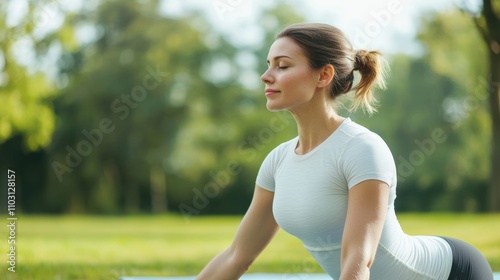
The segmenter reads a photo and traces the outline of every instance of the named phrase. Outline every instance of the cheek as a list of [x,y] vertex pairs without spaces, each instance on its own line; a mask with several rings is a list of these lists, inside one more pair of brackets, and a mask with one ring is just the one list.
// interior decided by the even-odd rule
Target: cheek
[[306,70],[300,70],[292,72],[291,72],[286,75],[283,76],[282,81],[283,85],[285,85],[290,89],[299,89],[299,87],[302,91],[304,88],[313,87],[314,85],[312,76],[310,71]]
[[300,69],[294,68],[296,69],[289,70],[281,73],[280,79],[282,83],[287,83],[287,84],[295,82],[297,79],[301,79],[302,76],[304,76],[304,71]]

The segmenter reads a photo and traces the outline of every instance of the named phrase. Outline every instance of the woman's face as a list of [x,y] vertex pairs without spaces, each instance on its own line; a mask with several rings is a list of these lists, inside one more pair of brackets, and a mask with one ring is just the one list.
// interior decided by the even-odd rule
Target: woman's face
[[267,108],[272,111],[281,110],[287,110],[292,111],[299,108],[311,100],[317,88],[319,76],[319,71],[311,70],[308,59],[304,54],[300,46],[291,39],[284,37],[276,40],[270,48],[267,60],[268,68],[265,73],[261,76],[261,80],[265,83],[265,89],[267,101]]

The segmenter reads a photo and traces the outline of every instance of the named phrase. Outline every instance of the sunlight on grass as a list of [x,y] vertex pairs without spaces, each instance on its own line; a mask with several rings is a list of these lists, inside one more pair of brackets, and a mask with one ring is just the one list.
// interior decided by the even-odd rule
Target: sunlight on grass
[[[179,215],[157,216],[105,217],[71,216],[50,217],[46,216],[30,216],[18,217],[17,250],[18,261],[15,274],[8,272],[3,262],[0,268],[0,279],[117,279],[121,276],[144,275],[194,275],[216,254],[228,246],[231,242],[241,217],[201,217],[191,218],[188,223]],[[400,214],[399,219],[405,232],[414,235],[435,235],[452,236],[467,241],[481,250],[486,256],[495,270],[500,271],[500,215],[423,214]],[[280,230],[274,240],[254,264],[249,272],[278,272],[282,273],[323,272],[304,248],[298,239]],[[1,252],[7,252],[7,242],[0,242]],[[1,235],[6,236],[7,230],[2,228]]]

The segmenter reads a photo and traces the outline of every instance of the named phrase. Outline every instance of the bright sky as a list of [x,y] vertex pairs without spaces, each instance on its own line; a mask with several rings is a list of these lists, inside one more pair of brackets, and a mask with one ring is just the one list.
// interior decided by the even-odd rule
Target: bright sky
[[[355,0],[351,1],[319,0],[292,0],[286,1],[305,14],[307,21],[314,22],[321,22],[331,24],[343,30],[351,40],[355,48],[375,48],[387,53],[401,52],[414,53],[419,50],[413,40],[415,36],[419,16],[425,13],[453,8],[455,2],[464,0],[421,0],[417,1],[399,0]],[[182,11],[189,7],[196,7],[203,11],[216,26],[231,38],[233,42],[245,45],[254,43],[259,44],[259,25],[263,24],[256,22],[258,11],[277,2],[266,0],[211,0],[207,1],[191,0],[165,0],[163,10],[171,15],[182,14]]]
[[[453,8],[455,2],[460,1],[470,2],[475,0],[421,0],[417,1],[401,0],[355,0],[349,1],[327,0],[289,0],[288,2],[305,15],[307,22],[321,22],[331,24],[343,30],[351,40],[355,48],[377,49],[386,54],[391,53],[418,53],[419,48],[414,40],[417,30],[418,19],[422,14]],[[162,0],[160,13],[172,16],[182,16],[186,10],[193,9],[203,11],[212,24],[233,43],[240,46],[261,46],[261,28],[270,22],[257,22],[257,16],[263,8],[273,5],[278,1],[265,0]],[[49,5],[38,9],[33,18],[35,29],[35,37],[41,38],[50,31],[56,29],[62,24],[64,19],[60,10],[73,11],[79,10],[84,6],[88,8],[96,5],[99,0],[56,0]],[[12,26],[18,24],[27,13],[27,0],[9,0],[7,6],[8,11],[7,23]],[[30,50],[32,43],[28,38],[21,38],[14,49],[18,54],[15,58],[23,64],[29,64],[35,56]],[[60,46],[52,46],[45,60],[41,62],[37,69],[50,69],[61,50]],[[81,26],[76,31],[76,37],[83,42],[90,40],[95,36],[96,32],[91,26]],[[280,27],[275,27],[273,31],[277,32]]]
[[[380,49],[387,52],[401,52],[410,47],[415,34],[419,16],[432,11],[452,8],[455,2],[470,2],[474,0],[421,0],[417,1],[401,0],[354,0],[350,1],[326,0],[290,0],[289,3],[305,14],[307,21],[323,22],[337,26],[349,36],[355,47],[371,47]],[[185,10],[194,8],[203,11],[215,26],[230,37],[233,42],[245,45],[258,43],[260,24],[256,21],[258,12],[263,8],[273,5],[278,1],[268,0],[163,0],[161,12],[170,15],[182,15]],[[63,19],[59,10],[75,11],[81,9],[84,2],[86,7],[94,6],[100,1],[94,0],[58,0],[39,10],[34,19],[38,35],[42,36],[48,30],[56,28],[62,24]],[[20,21],[27,10],[27,0],[10,0],[7,7],[8,11],[7,23],[14,25]],[[407,52],[415,52],[414,46]],[[80,37],[85,37],[85,31]]]

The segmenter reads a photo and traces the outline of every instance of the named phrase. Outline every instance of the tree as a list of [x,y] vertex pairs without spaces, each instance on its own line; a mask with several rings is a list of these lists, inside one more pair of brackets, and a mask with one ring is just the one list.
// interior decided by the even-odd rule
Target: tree
[[[5,39],[0,40],[0,103],[3,107],[0,113],[0,143],[5,141],[17,135],[22,135],[25,151],[35,151],[49,145],[54,128],[55,119],[50,101],[54,96],[56,91],[43,72],[33,67],[36,61],[25,62],[21,64],[18,59],[20,56],[29,57],[28,51],[32,51],[43,42],[50,44],[50,41],[38,38],[34,34],[35,23],[34,10],[38,7],[31,3],[23,20],[15,26],[7,26],[7,4],[3,1],[0,5],[0,36]],[[45,3],[37,4],[43,7]],[[21,54],[20,50],[26,52]]]
[[150,211],[167,211],[167,185],[172,186],[171,178],[166,176],[166,160],[172,152],[178,129],[183,123],[194,95],[209,94],[199,72],[204,56],[209,52],[202,41],[203,35],[193,26],[192,21],[199,20],[189,16],[181,19],[164,18],[157,12],[158,1],[129,2],[108,0],[100,2],[95,11],[84,11],[68,19],[65,24],[71,26],[91,26],[97,35],[95,39],[76,49],[64,52],[59,60],[60,74],[68,77],[69,82],[55,102],[58,125],[53,138],[53,144],[49,150],[51,167],[49,188],[45,195],[45,203],[51,206],[50,211],[56,211],[108,213]]
[[480,12],[476,12],[465,4],[462,5],[462,10],[469,14],[472,18],[488,50],[489,77],[488,84],[488,88],[491,120],[492,126],[492,135],[491,139],[492,143],[491,162],[491,174],[489,190],[490,204],[490,210],[493,212],[500,212],[500,1],[488,0],[483,0]]
[[[449,192],[461,189],[476,193],[480,190],[481,196],[487,198],[488,189],[483,188],[490,175],[491,167],[488,158],[491,153],[492,146],[489,141],[491,130],[491,121],[488,111],[487,58],[487,50],[484,46],[476,44],[481,39],[468,17],[456,10],[452,10],[444,12],[428,15],[423,19],[423,23],[418,36],[424,47],[424,58],[433,71],[452,80],[457,90],[439,103],[441,108],[439,118],[444,118],[451,126],[448,134],[450,138],[442,148],[447,149],[449,161],[440,163],[436,169],[445,167],[449,171],[445,176],[445,182]],[[480,199],[479,206],[488,205],[487,201]],[[483,211],[488,208],[480,207]]]
[[[16,171],[16,207],[18,211],[34,212],[41,203],[40,199],[45,191],[47,174],[46,164],[47,156],[46,148],[50,146],[52,135],[55,130],[56,117],[53,108],[52,100],[57,97],[58,91],[55,84],[50,78],[42,65],[47,58],[49,50],[59,47],[65,48],[69,42],[67,38],[46,36],[40,32],[57,12],[57,4],[50,0],[39,1],[0,1],[0,68],[0,103],[3,107],[0,111],[0,170],[5,173],[7,168]],[[10,6],[15,3],[26,6],[24,11],[20,10],[13,13]],[[6,193],[1,193],[0,198],[0,208],[6,203]],[[9,16],[16,13],[18,18],[13,20]],[[6,190],[6,182],[1,182],[0,186],[4,185]]]

